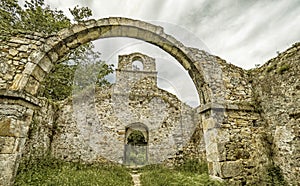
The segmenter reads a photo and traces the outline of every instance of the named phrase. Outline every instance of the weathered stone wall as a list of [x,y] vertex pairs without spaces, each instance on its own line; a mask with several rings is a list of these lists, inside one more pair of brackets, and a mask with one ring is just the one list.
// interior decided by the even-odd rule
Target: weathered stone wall
[[1,61],[0,66],[0,89],[9,89],[13,85],[13,81],[21,77],[22,72],[23,73],[27,63],[30,61],[30,57],[33,57],[32,52],[36,50],[42,46],[46,40],[46,36],[42,34],[34,32],[21,32],[21,30],[18,34],[13,37],[0,41],[0,57]]
[[260,183],[263,178],[264,167],[269,163],[267,157],[269,146],[265,141],[265,135],[264,122],[256,108],[255,97],[253,93],[252,77],[249,72],[233,65],[227,63],[222,59],[216,56],[210,55],[205,52],[193,49],[194,54],[204,61],[201,62],[205,72],[207,81],[209,84],[207,90],[203,94],[209,94],[202,97],[210,97],[210,102],[200,105],[198,112],[200,114],[204,140],[206,149],[206,157],[208,164],[210,175],[222,178],[229,181],[232,185],[241,185],[246,184],[251,185]]
[[[74,98],[72,105],[64,105],[57,121],[57,126],[61,131],[54,138],[52,147],[55,155],[71,160],[80,159],[84,161],[96,161],[100,157],[104,157],[111,161],[123,163],[124,157],[124,148],[126,141],[126,127],[136,123],[140,123],[146,126],[149,133],[148,146],[148,163],[159,163],[171,157],[185,146],[195,129],[194,113],[193,109],[182,103],[173,95],[158,88],[156,84],[156,72],[154,59],[138,53],[120,56],[119,67],[117,71],[117,75],[116,84],[106,89],[96,89],[96,93],[92,89],[84,94]],[[132,70],[132,63],[137,57],[144,63],[144,71]],[[75,150],[69,150],[70,148]]]
[[256,97],[262,116],[266,123],[268,135],[271,136],[270,142],[272,145],[272,152],[271,156],[276,165],[280,167],[285,177],[289,183],[300,184],[300,106],[300,43],[296,43],[292,47],[281,53],[276,57],[270,60],[260,68],[253,70],[252,74],[254,80]]
[[[104,157],[109,160],[114,162],[123,163],[124,156],[125,134],[125,129],[129,124],[136,123],[141,123],[145,125],[149,128],[148,154],[148,163],[159,163],[176,153],[184,144],[183,135],[188,135],[187,127],[182,128],[182,126],[194,127],[193,114],[192,109],[185,105],[182,105],[176,97],[166,92],[159,89],[155,90],[156,96],[148,92],[151,96],[147,97],[139,96],[138,104],[136,99],[129,100],[121,105],[112,100],[113,94],[112,88],[108,88],[104,90],[97,89],[95,96],[96,100],[89,99],[86,94],[77,98],[84,101],[80,106],[80,110],[74,111],[74,109],[79,109],[70,102],[62,107],[57,122],[57,132],[54,136],[52,144],[52,150],[55,156],[68,160],[74,161],[78,160],[90,162],[95,162]],[[81,114],[84,109],[85,113]]]
[[44,98],[39,98],[40,108],[35,110],[34,111],[32,120],[30,124],[25,145],[22,156],[22,161],[26,161],[32,159],[39,158],[43,158],[48,155],[51,151],[51,145],[53,138],[54,133],[55,135],[56,129],[56,124],[57,116],[56,114],[58,110],[58,104],[50,101]]
[[27,135],[30,121],[31,122],[33,111],[37,105],[32,105],[32,104],[20,99],[13,100],[0,96],[0,166],[0,181],[1,185],[9,185],[14,178],[18,165],[17,163],[20,159],[24,145]]

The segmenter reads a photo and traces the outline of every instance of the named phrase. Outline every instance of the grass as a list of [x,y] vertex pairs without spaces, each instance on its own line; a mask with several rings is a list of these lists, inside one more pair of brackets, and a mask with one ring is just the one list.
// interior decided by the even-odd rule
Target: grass
[[[36,185],[46,186],[50,185],[69,186],[114,186],[118,185],[123,186],[132,186],[133,184],[132,178],[130,175],[130,170],[122,166],[113,164],[108,164],[88,165],[76,163],[64,162],[49,157],[33,161],[32,160],[21,164],[15,181],[15,186]],[[221,183],[210,179],[207,173],[207,164],[192,160],[187,160],[180,166],[169,168],[159,165],[149,165],[137,170],[142,173],[140,178],[143,186],[203,186],[221,186]]]
[[192,173],[164,168],[160,167],[162,168],[157,168],[143,172],[141,176],[141,184],[144,186],[219,186],[223,185],[220,182],[214,181],[209,178],[208,174],[202,173],[204,174],[200,174]]
[[[37,185],[41,185],[48,186],[46,185],[73,186],[111,186],[120,185],[125,186],[129,186],[133,185],[132,179],[127,169],[121,166],[104,164],[102,165],[85,165],[77,163],[59,162],[61,161],[54,160],[51,163],[48,159],[42,162],[40,161],[36,161],[28,166],[24,164],[20,166],[15,182],[14,186]],[[27,161],[27,165],[29,164]]]
[[223,184],[217,181],[210,179],[207,171],[207,167],[206,163],[203,163],[192,160],[186,160],[184,164],[173,169],[164,167],[159,165],[152,165],[142,168],[141,183],[144,186],[222,186]]

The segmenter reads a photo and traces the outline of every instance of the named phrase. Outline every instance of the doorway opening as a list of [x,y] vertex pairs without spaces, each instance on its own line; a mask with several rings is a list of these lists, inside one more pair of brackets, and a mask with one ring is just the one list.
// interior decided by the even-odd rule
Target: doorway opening
[[148,129],[146,125],[140,123],[136,123],[130,125],[126,127],[125,131],[125,139],[124,164],[128,166],[142,166],[147,165],[148,159]]

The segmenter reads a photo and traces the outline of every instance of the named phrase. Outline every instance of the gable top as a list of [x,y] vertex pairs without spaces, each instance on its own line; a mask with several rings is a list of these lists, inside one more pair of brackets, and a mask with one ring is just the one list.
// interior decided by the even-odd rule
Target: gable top
[[136,52],[137,53],[134,53],[126,55],[119,55],[118,70],[135,71],[141,71],[152,72],[156,72],[156,68],[155,59],[144,54]]

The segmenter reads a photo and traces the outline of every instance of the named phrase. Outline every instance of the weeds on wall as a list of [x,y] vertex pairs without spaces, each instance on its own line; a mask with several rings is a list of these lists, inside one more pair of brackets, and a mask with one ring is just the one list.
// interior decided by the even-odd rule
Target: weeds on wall
[[283,65],[279,68],[278,68],[276,72],[279,74],[282,74],[289,69],[290,69],[290,65],[286,64]]
[[277,166],[272,163],[270,163],[265,167],[265,171],[266,171],[265,177],[262,178],[262,183],[260,183],[266,185],[279,186],[286,186],[288,185],[286,181],[284,179],[281,169]]

